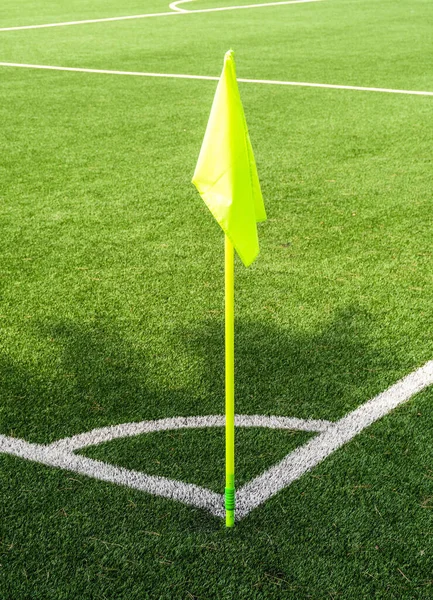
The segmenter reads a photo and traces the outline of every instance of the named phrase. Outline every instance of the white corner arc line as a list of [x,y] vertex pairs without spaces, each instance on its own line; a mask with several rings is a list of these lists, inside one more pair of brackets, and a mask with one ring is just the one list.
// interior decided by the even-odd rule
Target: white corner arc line
[[[215,81],[219,81],[219,76],[214,76],[197,75],[185,74],[161,73],[142,72],[85,68],[48,65],[39,65],[24,63],[0,62],[0,67],[20,68],[83,73],[128,76],[158,78]],[[341,90],[384,93],[423,96],[433,96],[433,91],[404,90],[398,89],[357,86],[289,81],[240,78],[236,79],[240,83],[267,85],[288,86],[315,88],[321,88],[335,90]]]
[[[225,417],[221,415],[209,415],[205,416],[177,417],[146,421],[127,423],[95,429],[81,434],[59,440],[48,446],[54,450],[72,452],[87,447],[111,441],[116,439],[135,436],[143,434],[170,430],[191,429],[215,427],[223,427],[225,423]],[[262,427],[274,429],[282,429],[315,432],[324,432],[333,424],[329,421],[308,419],[301,419],[277,416],[257,415],[235,415],[235,426],[240,427]]]
[[243,518],[248,513],[310,470],[339,448],[345,444],[367,427],[387,414],[399,405],[407,401],[414,395],[429,386],[433,384],[433,361],[429,361],[425,365],[402,379],[382,393],[357,408],[335,423],[325,431],[294,451],[273,467],[241,488],[237,495],[237,514],[239,519]]
[[55,27],[60,27],[121,21],[158,17],[162,17],[196,13],[207,13],[259,8],[282,5],[301,4],[323,1],[324,0],[284,0],[282,1],[245,5],[210,8],[206,9],[188,10],[176,9],[169,12],[152,13],[95,19],[80,20],[64,22],[30,25],[6,27],[0,28],[0,32],[39,29]]
[[[313,421],[314,426],[322,428],[322,433],[288,455],[277,464],[239,489],[237,495],[237,520],[244,518],[247,514],[296,480],[354,437],[364,429],[433,383],[433,360],[402,379],[392,386],[334,423],[323,421]],[[73,440],[83,442],[82,435],[58,441],[64,443],[64,449],[57,443],[46,445],[34,444],[0,434],[0,452],[71,471],[101,480],[118,484],[208,510],[212,515],[224,518],[224,496],[199,486],[161,477],[151,476],[78,455],[69,450],[66,442]],[[244,426],[264,426],[293,429],[296,424],[305,426],[308,421],[283,417],[272,417],[256,415],[238,415],[237,424]],[[224,418],[217,414],[209,417],[184,417],[160,420],[158,425],[173,426],[176,422],[192,427],[193,423],[208,426],[222,426]],[[113,427],[113,432],[127,425],[134,426],[141,425],[132,423]],[[93,443],[109,440],[95,437]],[[92,431],[101,433],[109,428]]]

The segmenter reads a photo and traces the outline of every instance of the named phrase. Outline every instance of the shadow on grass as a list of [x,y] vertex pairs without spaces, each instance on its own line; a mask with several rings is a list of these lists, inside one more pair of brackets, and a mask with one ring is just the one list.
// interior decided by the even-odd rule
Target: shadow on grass
[[[274,414],[307,418],[337,419],[360,403],[368,400],[371,393],[375,394],[384,390],[379,386],[394,382],[393,377],[398,377],[405,365],[387,351],[382,351],[375,337],[379,334],[377,325],[369,314],[354,305],[336,313],[334,317],[316,332],[291,331],[266,323],[237,321],[235,328],[235,347],[236,409],[238,413]],[[223,324],[213,321],[199,324],[196,329],[184,334],[184,343],[189,352],[200,355],[207,384],[207,395],[220,403],[224,387],[224,337]],[[412,365],[406,365],[410,371]]]
[[[133,346],[116,325],[103,317],[86,324],[65,321],[37,326],[36,334],[44,339],[43,351],[35,351],[33,364],[14,364],[6,355],[0,356],[0,431],[35,442],[49,442],[59,438],[109,424],[173,416],[224,413],[224,334],[222,320],[208,320],[188,329],[176,330],[160,344],[159,352],[166,352],[173,369],[155,373],[149,369],[155,356],[153,344],[142,342]],[[382,390],[410,367],[380,349],[373,336],[377,329],[370,316],[356,307],[350,307],[338,313],[319,330],[312,332],[290,331],[269,323],[236,321],[236,409],[239,414],[273,414],[311,418],[335,419]]]

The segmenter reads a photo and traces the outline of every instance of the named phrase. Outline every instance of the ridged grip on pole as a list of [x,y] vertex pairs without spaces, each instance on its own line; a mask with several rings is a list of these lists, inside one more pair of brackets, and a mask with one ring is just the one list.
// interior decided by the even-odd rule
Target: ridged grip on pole
[[235,503],[235,488],[225,488],[225,497],[226,519],[226,527],[234,527]]

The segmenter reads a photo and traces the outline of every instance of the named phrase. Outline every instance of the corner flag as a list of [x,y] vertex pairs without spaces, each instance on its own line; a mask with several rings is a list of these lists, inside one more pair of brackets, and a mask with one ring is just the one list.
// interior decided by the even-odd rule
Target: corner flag
[[256,222],[265,220],[266,216],[255,162],[236,79],[233,50],[225,54],[223,71],[218,84],[198,161],[192,181],[197,188],[207,206],[225,233],[225,414],[226,476],[225,493],[226,527],[233,527],[235,519],[235,447],[234,443],[235,423],[234,400],[234,247],[238,253],[245,266],[249,266],[259,254],[259,248]]
[[207,127],[192,182],[197,188],[207,206],[234,246],[245,266],[249,266],[259,254],[259,249],[256,222],[267,220],[254,157],[237,83],[233,50],[229,50],[225,55],[223,71],[215,95]]

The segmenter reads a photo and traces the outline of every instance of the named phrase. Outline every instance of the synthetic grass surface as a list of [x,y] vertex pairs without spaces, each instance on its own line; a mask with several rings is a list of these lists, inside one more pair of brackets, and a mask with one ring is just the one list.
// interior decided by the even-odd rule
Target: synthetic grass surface
[[[223,245],[220,231],[190,183],[215,89],[215,82],[166,80],[1,68],[0,105],[0,259],[0,432],[40,444],[110,424],[183,415],[223,413]],[[241,89],[269,218],[260,228],[261,256],[250,269],[236,266],[236,412],[336,420],[432,357],[431,180],[432,98],[244,84]],[[8,598],[332,598],[430,598],[432,593],[432,391],[426,391],[369,429],[226,533],[220,520],[180,504],[0,455],[0,597]],[[143,71],[219,74],[225,49],[235,47],[239,76],[433,90],[427,33],[431,5],[425,2],[328,2],[280,7],[0,34],[0,60]],[[217,452],[217,431],[211,431],[207,448],[202,430],[180,436],[176,452],[186,459],[182,479],[195,481],[194,439],[205,457]],[[150,466],[135,450],[152,442],[138,439],[112,443],[126,449],[111,458],[130,468]],[[7,17],[16,24],[46,21],[50,14],[34,4],[17,16],[9,7]],[[290,449],[276,442],[280,432],[262,432],[263,452],[276,461]],[[89,17],[91,7],[61,4],[54,20]],[[208,485],[224,484],[220,453],[206,475]],[[261,463],[252,456],[238,458],[246,476],[253,476]],[[150,459],[164,458],[164,434],[157,434]],[[127,6],[111,3],[100,17],[128,13]],[[171,475],[154,462],[154,474]]]
[[[433,90],[433,77],[429,58],[432,52],[431,22],[433,6],[429,0],[386,0],[379,3],[374,0],[324,0],[319,2],[233,11],[192,14],[35,30],[3,32],[0,41],[2,61],[166,73],[184,73],[219,76],[221,69],[221,56],[231,46],[236,52],[239,77],[420,90]],[[209,1],[200,6],[214,6]]]
[[85,0],[70,0],[66,2],[62,0],[51,0],[47,2],[42,2],[30,0],[22,0],[18,3],[12,0],[3,0],[0,9],[0,27],[11,27],[92,19],[99,19],[122,16],[164,12],[169,12],[168,3],[163,0],[148,0],[144,2],[137,0],[123,0],[119,2],[115,0],[93,0],[89,3]]
[[3,504],[2,524],[7,522],[7,530],[2,532],[2,593],[4,598],[190,598],[331,598],[430,598],[431,594],[432,551],[431,468],[433,457],[430,441],[433,424],[431,413],[432,392],[426,392],[377,424],[317,468],[239,523],[234,531],[225,531],[221,523],[203,512],[128,490],[4,456],[0,456]]

